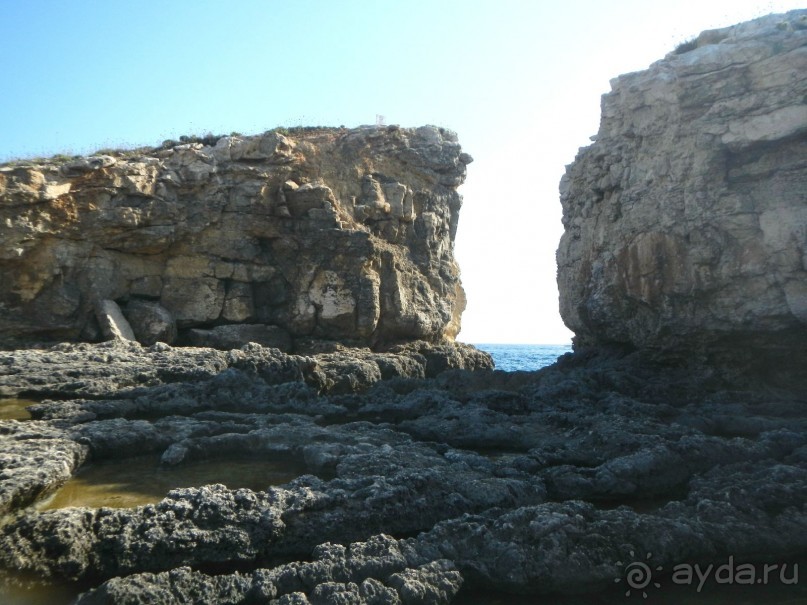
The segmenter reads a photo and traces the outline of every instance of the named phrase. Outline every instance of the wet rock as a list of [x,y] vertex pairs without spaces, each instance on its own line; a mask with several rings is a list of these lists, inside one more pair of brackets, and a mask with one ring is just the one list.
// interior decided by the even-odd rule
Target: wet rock
[[58,431],[51,431],[44,427],[30,427],[25,424],[12,421],[4,421],[0,427],[0,515],[4,515],[27,506],[51,493],[67,481],[78,468],[87,458],[89,448],[72,440],[63,438]]
[[[405,534],[429,527],[439,520],[468,512],[543,501],[544,490],[539,479],[523,475],[519,478],[491,477],[486,464],[464,457],[445,454],[388,429],[375,429],[362,423],[324,428],[312,424],[283,422],[264,429],[250,430],[247,422],[239,435],[233,428],[217,430],[208,420],[206,428],[220,433],[205,437],[188,435],[188,429],[177,426],[175,446],[168,449],[167,462],[245,452],[260,456],[284,454],[304,458],[319,473],[332,469],[338,477],[329,481],[306,475],[281,488],[270,488],[263,492],[227,489],[222,485],[173,490],[161,503],[133,509],[89,511],[82,509],[66,509],[31,515],[2,527],[2,566],[28,570],[43,577],[78,579],[92,574],[108,577],[145,570],[166,569],[202,562],[220,565],[253,562],[280,555],[301,555],[324,540],[349,542],[382,530]],[[95,455],[109,456],[130,446],[140,453],[152,445],[164,446],[171,433],[163,426],[155,426],[151,435],[132,437],[136,424],[106,421],[121,430],[110,431],[90,422],[82,435]],[[58,556],[53,555],[54,540],[61,543]],[[205,429],[204,422],[196,422],[197,434]]]
[[[657,552],[668,561],[705,558],[731,552],[773,554],[801,549],[800,513],[790,511],[803,490],[807,424],[796,401],[768,400],[765,393],[705,390],[703,377],[688,370],[664,372],[640,356],[583,357],[528,375],[453,370],[430,380],[422,364],[420,378],[379,380],[364,392],[319,394],[298,377],[282,382],[284,357],[256,345],[224,355],[231,367],[204,379],[136,388],[129,397],[40,403],[33,411],[54,420],[32,424],[18,441],[60,438],[79,445],[94,458],[107,459],[153,451],[171,466],[227,457],[284,458],[302,463],[311,474],[260,492],[217,485],[173,490],[161,503],[132,509],[66,509],[21,515],[0,530],[0,564],[45,578],[80,579],[204,566],[261,568],[265,559],[299,559],[323,541],[350,543],[384,531],[398,536],[423,533],[404,542],[409,569],[441,559],[453,560],[462,576],[489,588],[522,592],[597,590],[614,579],[629,549]],[[325,580],[320,588],[292,588],[310,601],[323,595],[357,593],[344,579]],[[379,578],[385,587],[430,595],[409,571],[394,584]],[[347,349],[325,354],[321,364],[346,362]],[[356,358],[366,362],[381,354],[357,350]],[[739,418],[753,418],[760,430],[753,432]],[[743,434],[720,434],[732,426]],[[567,550],[580,562],[569,566]],[[728,409],[736,422],[725,423]]]
[[410,355],[414,354],[422,355],[425,360],[425,372],[427,377],[434,377],[450,369],[485,370],[492,370],[494,366],[489,355],[470,345],[462,343],[442,343],[432,344],[422,341],[414,341],[388,348],[388,353],[400,353]]
[[146,387],[167,382],[194,380],[215,375],[228,367],[226,353],[207,349],[175,349],[159,343],[146,349],[135,341],[114,341],[97,345],[64,343],[47,349],[31,349],[0,352],[0,395],[13,396],[23,393],[42,396],[57,395],[61,397],[98,396],[117,393],[127,388]]
[[[172,583],[228,602],[231,588],[238,595],[258,590],[249,575],[204,576],[179,569],[268,570],[266,561],[299,561],[324,542],[350,544],[384,532],[403,539],[404,569],[356,580],[334,575],[308,585],[260,584],[276,598],[299,601],[373,594],[439,601],[457,584],[429,566],[441,558],[452,561],[461,577],[481,587],[523,593],[599,590],[617,578],[630,550],[652,552],[660,564],[707,559],[734,552],[770,556],[802,550],[803,518],[796,503],[804,495],[807,423],[798,400],[781,391],[772,400],[767,391],[738,393],[708,370],[664,368],[640,355],[576,355],[540,372],[517,374],[453,369],[428,379],[424,348],[385,354],[342,348],[300,359],[255,345],[225,353],[201,349],[183,349],[182,355],[223,361],[218,371],[191,376],[183,371],[164,375],[152,385],[106,391],[100,398],[47,401],[32,407],[36,422],[5,424],[7,444],[27,474],[52,454],[36,449],[50,443],[72,444],[78,454],[66,468],[55,453],[53,471],[38,475],[36,491],[26,492],[10,477],[0,474],[0,493],[25,493],[26,503],[55,488],[84,458],[106,460],[151,452],[172,466],[232,458],[289,459],[309,473],[281,486],[255,491],[215,485],[174,489],[160,503],[129,509],[69,509],[21,512],[0,529],[0,567],[56,580],[111,579],[98,594],[139,594],[139,585],[161,592]],[[137,345],[104,343],[37,352],[26,358],[57,363],[101,353],[142,364],[160,354],[165,365],[176,350],[164,345],[148,350]],[[377,368],[362,390],[323,390],[306,382],[305,373],[335,378],[365,366]],[[419,367],[414,378],[380,376],[380,357],[400,368]],[[49,372],[50,388],[62,393],[59,373]]]
[[625,572],[625,564],[651,554],[653,565],[669,569],[680,562],[701,563],[718,560],[775,557],[803,551],[807,543],[807,519],[798,500],[805,496],[807,473],[804,468],[763,464],[738,465],[714,470],[693,484],[693,491],[685,501],[671,503],[652,513],[638,513],[627,507],[610,510],[598,510],[584,502],[548,503],[501,513],[493,511],[486,515],[464,517],[439,523],[433,530],[404,541],[404,550],[410,565],[439,556],[451,559],[468,580],[513,591],[577,593],[604,590]]

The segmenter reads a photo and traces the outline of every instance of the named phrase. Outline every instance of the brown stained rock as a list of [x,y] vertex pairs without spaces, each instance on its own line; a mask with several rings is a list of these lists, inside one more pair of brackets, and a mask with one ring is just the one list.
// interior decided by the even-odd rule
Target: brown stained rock
[[[0,277],[5,285],[0,294],[0,343],[79,339],[93,311],[93,300],[146,298],[164,307],[174,318],[179,330],[208,329],[225,322],[277,324],[297,338],[325,338],[373,346],[411,339],[442,340],[454,337],[464,301],[452,247],[461,203],[456,187],[464,180],[467,161],[453,132],[429,126],[418,128],[299,129],[286,134],[274,131],[252,137],[232,136],[129,154],[0,168]],[[367,183],[373,184],[373,200],[367,196]]]

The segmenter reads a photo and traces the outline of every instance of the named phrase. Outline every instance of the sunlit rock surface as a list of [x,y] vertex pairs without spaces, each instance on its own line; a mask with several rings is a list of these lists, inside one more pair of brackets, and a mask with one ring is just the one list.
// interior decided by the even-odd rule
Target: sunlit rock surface
[[646,70],[612,79],[612,91],[603,97],[601,126],[594,143],[581,151],[561,182],[565,230],[557,255],[561,314],[581,346],[617,343],[685,355],[702,353],[802,363],[807,329],[807,21],[807,11],[799,10],[701,34]]
[[413,339],[440,340],[456,336],[465,301],[452,248],[462,199],[456,191],[472,158],[462,151],[454,132],[430,126],[411,129],[393,127],[295,129],[291,132],[272,131],[256,136],[211,137],[183,144],[168,142],[160,148],[65,160],[20,162],[0,167],[0,343],[8,346],[34,340],[94,340],[111,335],[104,319],[110,302],[117,302],[132,325],[126,336],[148,344],[185,337],[189,330],[244,323],[269,325],[284,332],[286,341],[304,337],[373,345]]

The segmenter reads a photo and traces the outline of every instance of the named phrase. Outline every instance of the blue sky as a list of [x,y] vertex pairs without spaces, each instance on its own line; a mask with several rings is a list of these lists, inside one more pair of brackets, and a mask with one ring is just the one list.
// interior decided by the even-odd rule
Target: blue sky
[[558,317],[554,254],[561,231],[557,185],[564,168],[598,128],[600,95],[608,91],[610,77],[644,68],[704,29],[723,26],[765,14],[799,7],[800,2],[678,0],[667,3],[634,0],[542,2],[538,0],[375,0],[190,0],[90,1],[0,0],[0,56],[3,60],[0,102],[0,160],[57,153],[89,153],[104,147],[152,145],[185,134],[256,133],[280,125],[356,125],[374,123],[377,113],[402,126],[435,124],[457,130],[464,148],[475,157],[462,192],[465,197],[456,248],[469,301],[459,339],[471,342],[569,342],[570,335]]

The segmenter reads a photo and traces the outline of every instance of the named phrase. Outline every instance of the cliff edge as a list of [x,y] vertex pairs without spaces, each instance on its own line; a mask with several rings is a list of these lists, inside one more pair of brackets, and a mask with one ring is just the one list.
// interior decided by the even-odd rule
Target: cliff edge
[[578,347],[617,344],[673,355],[697,353],[736,361],[753,357],[768,364],[802,362],[807,331],[807,9],[704,32],[646,70],[612,79],[612,91],[603,97],[601,125],[594,143],[581,151],[561,181],[564,232],[557,254],[561,314],[567,326],[575,332]]
[[133,334],[121,334],[148,344],[173,341],[227,347],[249,340],[289,350],[298,339],[325,339],[369,347],[416,339],[432,341],[452,340],[458,331],[465,300],[452,248],[462,198],[455,192],[472,157],[462,152],[454,132],[430,126],[413,129],[390,127],[276,129],[257,136],[223,136],[165,144],[160,148],[100,155],[16,163],[0,167],[0,342],[8,347],[34,340],[101,340],[112,324],[131,323]]

